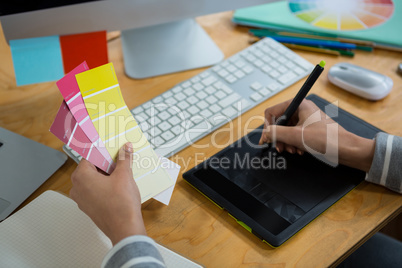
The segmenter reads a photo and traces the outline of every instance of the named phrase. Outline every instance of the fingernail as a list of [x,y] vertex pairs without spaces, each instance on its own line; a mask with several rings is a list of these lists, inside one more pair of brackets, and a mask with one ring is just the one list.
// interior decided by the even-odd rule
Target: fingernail
[[287,151],[291,154],[293,154],[293,149],[291,148],[287,148]]
[[280,149],[277,145],[276,148],[276,149],[278,153],[281,153]]
[[133,153],[133,148],[131,143],[129,142],[124,145],[124,150],[129,153]]

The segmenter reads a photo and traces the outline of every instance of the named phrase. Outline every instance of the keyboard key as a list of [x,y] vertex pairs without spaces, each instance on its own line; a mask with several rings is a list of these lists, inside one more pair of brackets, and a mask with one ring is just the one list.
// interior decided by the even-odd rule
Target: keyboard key
[[145,132],[151,128],[149,127],[151,127],[147,121],[143,121],[140,123],[140,127],[143,132]]
[[228,94],[232,94],[233,92],[233,90],[228,86],[223,84],[221,87],[221,88],[224,92]]
[[171,115],[175,115],[180,112],[181,112],[181,109],[177,106],[172,106],[167,109],[167,110]]
[[277,68],[278,71],[283,74],[289,71],[288,70],[286,67],[282,66],[281,66]]
[[210,74],[210,73],[206,71],[200,74],[201,79],[202,78],[205,78],[209,76]]
[[280,86],[277,82],[273,82],[267,86],[268,89],[272,91],[275,91],[280,88]]
[[293,69],[294,72],[299,75],[303,74],[305,71],[299,67],[297,67]]
[[206,93],[207,92],[209,94],[214,94],[216,91],[216,89],[211,86],[209,86],[204,89]]
[[231,117],[237,114],[237,112],[234,108],[229,106],[229,107],[226,108],[221,112],[225,115],[230,118],[233,118]]
[[183,121],[179,118],[180,117],[174,116],[169,119],[168,120],[169,123],[174,126],[179,124]]
[[239,111],[243,111],[251,105],[251,103],[245,99],[241,99],[241,100],[232,104],[232,105],[235,109]]
[[219,113],[220,114],[217,114],[210,118],[209,121],[215,126],[220,124],[225,121],[228,121],[227,117]]
[[212,66],[212,70],[215,72],[217,72],[222,69],[222,67],[218,65],[217,65],[213,67]]
[[179,109],[188,109],[186,108],[190,106],[190,104],[186,101],[185,100],[180,102],[176,105],[179,107],[181,108]]
[[161,123],[161,120],[157,117],[153,117],[147,121],[150,125],[150,126],[154,127],[152,126],[156,126]]
[[274,70],[270,72],[269,75],[274,78],[275,78],[280,76],[280,73],[278,71]]
[[199,91],[201,92],[196,93],[196,97],[200,98],[198,99],[203,99],[207,97],[208,95],[203,91]]
[[[203,89],[205,87],[200,83],[195,83],[192,87],[194,90],[199,91]],[[193,92],[192,94],[194,94]]]
[[236,77],[232,75],[228,75],[225,79],[228,83],[233,83],[237,81],[237,78]]
[[155,147],[157,147],[165,143],[165,140],[159,136],[155,137],[153,140],[153,144],[154,142]]
[[161,134],[161,137],[166,141],[168,141],[174,138],[175,136],[172,132],[168,130],[168,131],[165,132]]
[[221,111],[222,108],[216,104],[214,104],[209,107],[209,108],[212,112],[214,114],[220,111]]
[[166,120],[171,117],[170,113],[169,113],[166,111],[159,113],[158,116],[162,121]]
[[192,83],[196,83],[202,80],[201,79],[199,76],[196,76],[192,78],[191,81]]
[[254,55],[250,54],[245,58],[248,60],[248,61],[253,63],[256,59],[257,61],[257,59]]
[[276,61],[274,60],[269,63],[274,69],[275,69],[279,67],[281,65]]
[[215,95],[216,98],[221,99],[225,97],[226,95],[224,92],[220,90],[221,91],[216,92]]
[[198,101],[197,105],[201,110],[205,110],[209,105],[208,103],[203,100],[199,102]]
[[200,113],[200,115],[204,117],[205,118],[209,118],[212,114],[213,113],[209,110],[205,109],[206,110],[202,110]]
[[136,120],[140,122],[148,119],[149,117],[149,116],[142,112],[143,113],[140,113],[136,115],[134,115]]
[[262,99],[262,95],[261,95],[257,92],[254,93],[249,97],[256,102]]
[[272,92],[266,88],[264,88],[259,91],[259,92],[262,96],[266,96],[270,94]]
[[173,96],[173,92],[169,90],[169,91],[166,92],[162,94],[163,98],[167,99],[168,98],[172,97]]
[[286,84],[288,83],[295,78],[296,78],[296,75],[292,72],[288,72],[290,73],[287,73],[278,78],[278,81],[282,83],[282,84]]
[[225,76],[229,75],[229,72],[224,69],[222,69],[222,70],[218,72],[218,75],[222,77],[227,77]]
[[235,64],[238,68],[242,68],[246,63],[244,61],[240,60],[239,60],[235,62]]
[[171,128],[172,126],[172,125],[165,121],[163,122],[161,122],[158,127],[163,131],[165,131]]
[[[191,86],[192,83],[189,81],[187,81],[183,83],[180,85],[184,88],[188,88],[187,87]],[[176,92],[175,91],[173,92],[177,93],[180,91]]]
[[262,85],[258,82],[254,82],[254,83],[250,85],[250,88],[256,91],[261,89],[262,87]]
[[158,96],[153,99],[152,100],[153,103],[156,104],[157,104],[163,101],[163,98],[160,96]]
[[182,87],[181,86],[177,86],[175,87],[171,90],[175,93],[179,93],[178,92],[182,91]]
[[191,96],[195,94],[196,91],[194,89],[193,90],[194,86],[193,84],[193,88],[191,87],[189,87],[182,91],[188,96]]
[[298,57],[292,61],[294,62],[305,70],[310,70],[312,67],[310,63],[309,63],[305,60],[299,57]]
[[248,66],[250,65],[246,66],[242,69],[246,74],[251,74],[249,73],[253,72],[254,69],[250,66]]
[[273,69],[267,65],[265,65],[261,67],[261,70],[266,73],[268,73]]
[[234,74],[237,78],[241,79],[242,78],[246,75],[245,74],[243,71],[239,70],[234,73]]
[[175,98],[179,101],[186,99],[186,95],[185,95],[181,92],[180,92],[173,97]]
[[195,106],[190,106],[187,110],[190,114],[194,115],[198,113],[200,110],[200,109]]
[[169,99],[168,97],[165,101],[166,104],[172,105],[178,102],[177,101],[175,98],[171,97]]
[[155,126],[156,127],[151,128],[147,133],[154,137],[159,136],[162,132],[159,128]]
[[211,104],[213,104],[217,102],[219,100],[213,96],[210,96],[206,98],[206,101]]
[[152,105],[153,104],[149,101],[143,104],[142,105],[143,108],[146,109],[150,108]]
[[199,101],[199,99],[198,98],[194,96],[189,96],[191,97],[187,98],[187,102],[191,104],[192,105],[193,105]]
[[228,65],[226,68],[227,71],[232,73],[236,71],[238,69],[233,65]]
[[226,107],[230,105],[236,101],[237,100],[241,98],[239,94],[235,93],[231,95],[230,95],[222,100],[218,103],[220,106],[225,108]]
[[210,76],[206,78],[201,81],[201,82],[204,86],[208,86],[212,84],[217,81],[217,77],[216,79],[214,76]]
[[176,136],[180,135],[183,131],[184,133],[184,129],[179,125],[174,126],[171,130]]
[[254,62],[254,64],[255,66],[260,67],[264,65],[264,62],[258,59]]

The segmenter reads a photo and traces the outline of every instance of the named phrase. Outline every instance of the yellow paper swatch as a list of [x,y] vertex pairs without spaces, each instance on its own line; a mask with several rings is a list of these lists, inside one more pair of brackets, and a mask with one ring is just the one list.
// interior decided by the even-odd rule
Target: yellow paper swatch
[[173,182],[165,170],[161,167],[157,156],[126,105],[122,96],[112,62],[98,67],[76,75],[76,78],[90,118],[92,121],[113,160],[117,159],[119,149],[127,142],[131,142],[134,148],[133,167],[133,175],[139,188],[142,203],[173,185]]

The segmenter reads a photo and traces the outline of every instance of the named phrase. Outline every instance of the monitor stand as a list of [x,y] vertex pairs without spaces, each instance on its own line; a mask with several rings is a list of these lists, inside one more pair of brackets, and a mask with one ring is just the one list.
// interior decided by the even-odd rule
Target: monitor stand
[[223,60],[224,55],[198,23],[193,18],[159,25],[122,31],[121,36],[125,69],[126,74],[131,78],[140,79],[192,69],[213,65]]

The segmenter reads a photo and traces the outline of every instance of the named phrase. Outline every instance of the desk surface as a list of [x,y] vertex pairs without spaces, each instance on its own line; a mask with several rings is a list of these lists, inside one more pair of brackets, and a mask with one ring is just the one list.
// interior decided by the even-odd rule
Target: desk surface
[[[306,267],[319,266],[323,267],[337,264],[388,222],[402,210],[402,196],[392,192],[382,187],[364,182],[279,248],[274,249],[262,242],[239,225],[225,212],[214,205],[185,182],[180,175],[169,207],[152,200],[143,204],[143,214],[148,234],[157,241],[209,267],[274,267],[295,266]],[[48,131],[62,100],[61,96],[54,82],[17,87],[14,74],[10,50],[0,32],[0,126],[62,151],[62,143]],[[310,93],[316,94],[332,102],[336,101],[340,107],[356,115],[389,133],[402,136],[402,77],[396,74],[396,69],[402,58],[400,53],[381,50],[376,50],[371,53],[357,51],[355,58],[338,57],[299,51],[297,53],[314,64],[325,58],[328,67],[338,62],[346,61],[379,71],[393,79],[395,85],[390,95],[381,101],[373,102],[362,99],[335,87],[327,80],[327,68]],[[176,84],[197,74],[205,69],[194,70],[142,80],[134,80],[127,77],[124,73],[120,38],[110,40],[108,45],[110,62],[114,64],[125,100],[130,109],[156,96],[172,87]],[[217,135],[209,135],[196,143],[200,145],[208,145],[212,137],[220,144],[229,144],[260,124],[265,108],[294,97],[303,83],[300,81],[221,128]],[[226,12],[197,18],[199,22],[210,35],[227,57],[247,47],[249,38],[246,28],[234,26],[230,21],[232,12]],[[23,206],[46,190],[55,190],[68,194],[71,187],[70,176],[77,165],[70,159],[66,163],[23,204]],[[220,150],[212,146],[202,146],[206,148],[188,147],[170,159],[181,165],[184,172]],[[243,127],[246,122],[250,125],[248,130]],[[258,120],[251,119],[256,115],[260,116]]]

